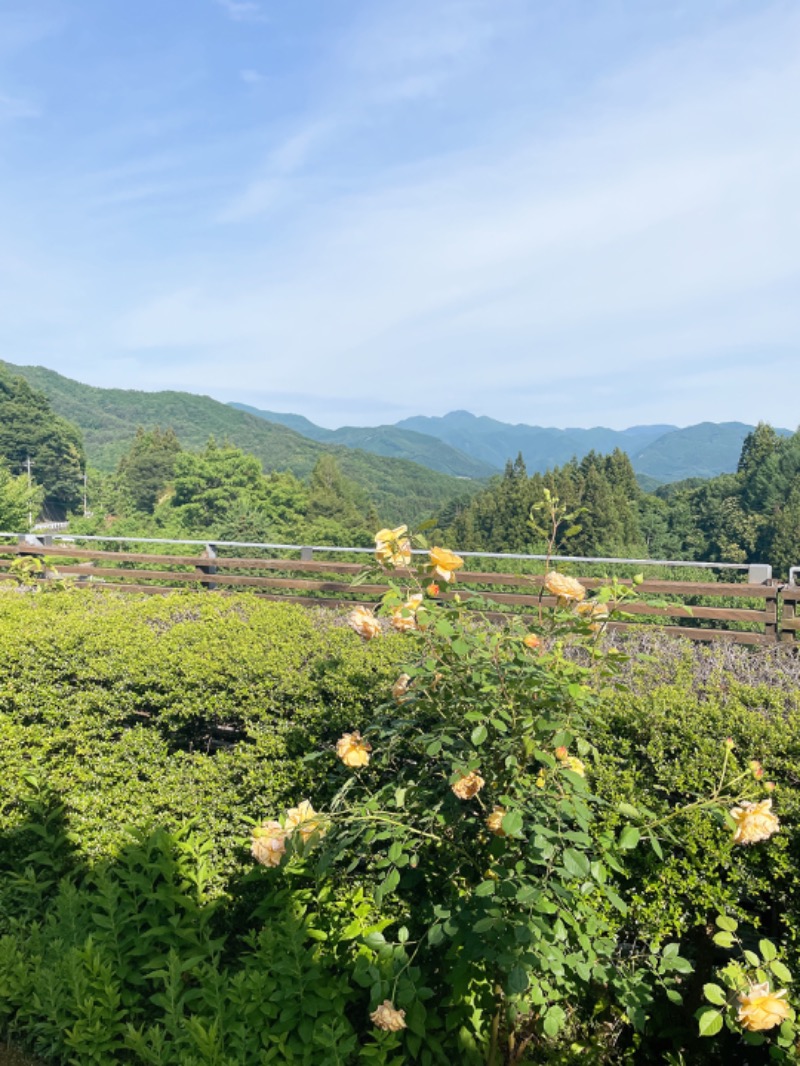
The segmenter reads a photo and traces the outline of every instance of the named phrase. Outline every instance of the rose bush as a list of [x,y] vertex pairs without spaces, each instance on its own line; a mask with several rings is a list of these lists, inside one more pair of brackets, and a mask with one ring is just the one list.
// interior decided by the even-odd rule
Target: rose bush
[[[734,769],[730,746],[722,743],[719,784],[709,795],[696,797],[662,815],[623,804],[611,820],[593,786],[593,723],[601,712],[601,686],[614,680],[618,653],[602,649],[603,630],[630,592],[614,584],[591,599],[577,580],[549,571],[544,584],[559,602],[552,613],[541,607],[532,626],[514,618],[500,628],[483,618],[473,599],[424,589],[431,572],[450,584],[464,560],[417,535],[408,539],[426,554],[413,572],[405,565],[402,586],[393,579],[381,609],[409,643],[409,661],[366,732],[370,755],[365,761],[347,761],[353,734],[345,734],[335,747],[348,772],[325,814],[325,836],[296,860],[312,864],[323,884],[344,876],[361,878],[396,931],[392,940],[374,937],[362,947],[372,953],[372,1020],[396,1039],[408,1061],[504,1064],[549,1061],[569,1045],[608,1062],[615,1045],[633,1048],[667,1003],[683,1004],[693,966],[674,942],[645,941],[627,922],[625,888],[630,856],[642,845],[659,855],[680,844],[674,830],[684,815],[705,810],[738,843],[759,843],[780,828],[769,799],[757,799],[762,771]],[[756,994],[764,975],[740,973],[732,1019],[742,1036],[751,1035],[754,1012],[745,1004],[763,999],[761,1017],[781,1014],[786,997],[776,991]],[[788,1004],[773,1051],[782,1054],[793,1015]],[[403,1026],[378,1023],[402,1013]],[[379,562],[395,569],[390,557],[379,551]],[[598,1050],[602,1031],[607,1050]]]

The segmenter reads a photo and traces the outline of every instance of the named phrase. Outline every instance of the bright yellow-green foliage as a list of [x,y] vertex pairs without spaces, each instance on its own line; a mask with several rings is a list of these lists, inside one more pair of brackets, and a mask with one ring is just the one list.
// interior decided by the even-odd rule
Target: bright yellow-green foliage
[[110,847],[128,824],[175,824],[194,816],[231,853],[242,833],[245,814],[256,817],[264,805],[294,793],[310,776],[302,756],[335,738],[342,725],[365,720],[380,688],[394,679],[398,642],[388,642],[379,649],[365,649],[351,630],[331,615],[242,596],[229,600],[198,593],[142,598],[78,591],[52,596],[23,594],[5,588],[0,597],[0,830],[10,828],[18,814],[14,806],[24,775],[35,774],[64,799],[81,850],[91,853]]

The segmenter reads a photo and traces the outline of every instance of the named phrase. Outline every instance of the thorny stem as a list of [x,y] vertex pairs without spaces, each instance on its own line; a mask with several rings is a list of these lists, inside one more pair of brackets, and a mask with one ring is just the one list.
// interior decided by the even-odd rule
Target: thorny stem
[[[722,786],[724,782],[724,767],[727,763],[728,752],[726,748],[725,762],[723,766],[723,774],[716,788],[710,797],[695,801],[647,824],[644,828],[648,830],[654,829],[690,812],[714,805],[720,801]],[[729,787],[746,778],[750,772],[746,771],[731,780]]]

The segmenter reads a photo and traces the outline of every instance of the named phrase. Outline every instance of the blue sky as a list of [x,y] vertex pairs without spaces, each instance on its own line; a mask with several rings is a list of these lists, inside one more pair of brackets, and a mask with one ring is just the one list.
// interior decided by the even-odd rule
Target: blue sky
[[93,385],[150,390],[176,388],[303,414],[324,425],[371,424],[462,408],[508,421],[563,426],[740,420],[795,427],[800,367],[800,6],[792,0],[280,0],[0,0],[0,358],[43,365]]

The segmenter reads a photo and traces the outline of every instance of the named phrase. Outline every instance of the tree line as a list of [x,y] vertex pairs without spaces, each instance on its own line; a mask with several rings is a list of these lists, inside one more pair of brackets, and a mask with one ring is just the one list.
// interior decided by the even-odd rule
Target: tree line
[[[27,528],[29,515],[60,521],[69,516],[75,532],[172,537],[210,537],[221,540],[358,545],[370,545],[373,531],[385,522],[357,481],[344,477],[333,455],[321,455],[308,478],[300,479],[290,472],[265,472],[260,460],[227,442],[210,439],[202,450],[186,450],[171,428],[139,429],[111,474],[87,469],[80,429],[53,413],[47,398],[20,378],[0,370],[0,528],[13,531]],[[708,480],[692,479],[645,492],[640,488],[627,454],[616,448],[609,456],[592,452],[545,473],[528,474],[520,455],[476,494],[441,501],[436,514],[437,536],[465,551],[536,553],[544,548],[546,538],[531,519],[549,491],[577,516],[566,547],[568,554],[734,562],[770,562],[780,574],[800,563],[800,432],[784,438],[762,423],[745,438],[737,471]]]
[[576,515],[579,528],[568,541],[569,554],[700,561],[769,562],[781,575],[800,562],[800,431],[789,437],[779,436],[770,425],[759,424],[745,439],[736,472],[709,479],[691,479],[659,487],[652,493],[641,490],[627,455],[618,449],[606,457],[593,452],[546,473],[528,476],[522,456],[507,464],[504,472],[472,499],[453,502],[446,517],[450,540],[464,550],[508,552],[537,552],[545,547],[545,537],[537,535],[529,518],[548,490]]

